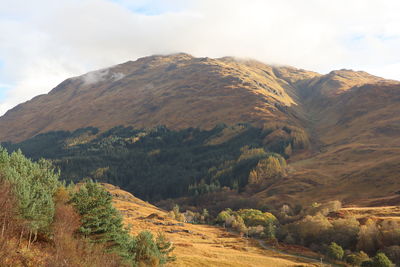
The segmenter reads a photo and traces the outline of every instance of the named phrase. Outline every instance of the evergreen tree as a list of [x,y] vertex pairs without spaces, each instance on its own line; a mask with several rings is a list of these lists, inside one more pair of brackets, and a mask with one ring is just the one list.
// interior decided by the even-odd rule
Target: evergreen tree
[[[165,263],[174,259],[168,255],[173,249],[172,245],[163,235],[159,235],[155,240],[152,233],[147,231],[142,232],[135,238],[130,236],[127,229],[123,228],[122,217],[112,205],[112,196],[102,187],[98,184],[90,180],[79,187],[79,190],[72,195],[71,202],[77,211],[82,217],[81,221],[82,225],[79,230],[79,232],[89,238],[94,242],[104,244],[108,252],[116,253],[134,265],[138,263],[144,264],[147,266],[155,266]],[[175,210],[179,212],[178,205]]]
[[146,264],[146,266],[155,266],[162,265],[168,262],[176,260],[176,258],[167,254],[171,253],[174,249],[172,245],[165,237],[162,233],[159,233],[155,240],[152,233],[148,231],[144,231],[139,233],[136,239],[136,261],[142,264]]
[[96,183],[88,180],[84,185],[80,186],[79,190],[72,195],[71,202],[77,211],[82,217],[79,232],[89,238],[96,243],[103,243],[109,252],[114,252],[127,259],[133,261],[135,257],[135,240],[129,236],[127,229],[124,228],[121,215],[118,212],[112,205],[112,197],[106,190]]
[[174,249],[175,248],[170,241],[168,241],[164,234],[160,232],[159,232],[157,237],[156,240],[156,244],[158,249],[160,253],[160,264],[164,264],[168,262],[175,261],[177,257],[173,256],[169,256],[169,255]]
[[53,197],[57,189],[61,185],[58,180],[60,172],[56,172],[49,161],[42,159],[35,163],[25,157],[20,150],[16,151],[9,155],[6,150],[0,147],[0,169],[3,173],[4,179],[8,181],[12,186],[13,193],[15,194],[17,200],[19,213],[23,219],[27,221],[27,225],[29,230],[29,243],[33,234],[35,239],[38,232],[48,233],[50,224],[53,220],[55,210]]

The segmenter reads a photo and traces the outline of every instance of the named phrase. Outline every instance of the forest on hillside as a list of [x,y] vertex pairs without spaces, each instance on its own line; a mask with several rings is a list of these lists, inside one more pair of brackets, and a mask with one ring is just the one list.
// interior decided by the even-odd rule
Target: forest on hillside
[[102,133],[92,127],[80,129],[72,132],[60,131],[41,134],[18,144],[5,143],[1,144],[11,151],[22,150],[24,154],[33,159],[45,158],[51,160],[55,166],[61,170],[61,178],[66,181],[78,181],[87,177],[100,181],[117,185],[145,200],[154,201],[185,196],[195,196],[224,189],[242,191],[249,184],[263,183],[266,179],[272,182],[281,175],[286,164],[285,159],[289,157],[293,150],[306,148],[309,142],[307,134],[300,128],[283,124],[272,124],[259,128],[244,124],[229,126],[221,124],[210,130],[203,130],[192,128],[174,131],[162,126],[151,129],[136,129],[129,127],[116,127]]

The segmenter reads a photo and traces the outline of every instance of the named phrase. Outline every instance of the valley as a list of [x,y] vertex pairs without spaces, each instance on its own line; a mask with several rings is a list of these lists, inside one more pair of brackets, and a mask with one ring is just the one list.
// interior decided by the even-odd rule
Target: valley
[[[400,185],[400,82],[381,78],[362,71],[336,70],[324,75],[314,72],[287,66],[268,65],[255,60],[231,58],[197,58],[187,54],[149,56],[67,79],[48,93],[16,106],[0,118],[0,144],[10,152],[21,153],[36,162],[45,157],[60,173],[60,181],[80,185],[84,180],[100,182],[112,194],[114,205],[123,217],[124,225],[131,225],[132,242],[154,238],[141,233],[145,230],[163,233],[175,246],[176,261],[166,264],[176,266],[317,266],[315,261],[306,257],[329,259],[334,264],[355,264],[377,261],[383,251],[395,263],[399,263],[400,239],[399,225]],[[271,242],[279,250],[263,249],[264,242]],[[160,264],[170,258],[160,252]],[[80,188],[72,186],[70,195]],[[301,252],[299,257],[293,256],[297,249]],[[121,253],[128,253],[124,244]],[[186,223],[187,217],[196,222]],[[251,235],[250,240],[242,235]]]

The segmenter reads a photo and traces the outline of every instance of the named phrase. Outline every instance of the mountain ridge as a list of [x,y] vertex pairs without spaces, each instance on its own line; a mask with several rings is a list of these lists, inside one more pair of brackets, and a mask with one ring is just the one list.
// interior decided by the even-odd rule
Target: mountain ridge
[[[260,119],[266,122],[274,117],[283,118],[270,113],[279,113],[273,105],[288,107],[299,104],[299,88],[308,83],[314,86],[336,72],[324,75],[287,66],[270,66],[254,60],[244,60],[227,57],[218,59],[202,58],[195,58],[187,54],[181,53],[169,56],[151,56],[90,72],[84,75],[67,79],[48,93],[34,98],[10,110],[0,118],[0,125],[7,129],[0,137],[0,141],[21,141],[40,133],[52,130],[73,130],[87,126],[94,126],[106,130],[117,125],[128,125],[142,127],[153,127],[160,123],[172,128],[197,127],[211,128],[221,122],[231,123],[244,122],[256,123]],[[223,109],[217,101],[225,103],[226,113],[235,113],[226,103],[246,101],[247,107],[241,107],[244,115],[221,119],[214,114],[218,118],[209,123],[201,119],[204,114],[197,115],[202,112],[207,114],[211,109]],[[169,113],[180,112],[183,118],[175,118],[169,122],[167,116],[149,120],[142,112],[155,113],[160,106],[165,108],[157,113]],[[189,110],[184,110],[183,102],[173,110],[165,107],[171,96],[184,99],[191,106]],[[203,110],[198,106],[196,114],[191,114],[190,110],[196,102],[201,101],[201,97],[209,99],[201,105],[210,104],[209,110]],[[370,75],[359,75],[352,71],[363,79],[345,87],[383,79]],[[113,108],[110,103],[122,111],[111,115],[109,110]],[[101,116],[114,122],[110,124],[100,121],[96,118]],[[33,129],[21,131],[21,124],[28,125]],[[21,123],[14,126],[15,122],[16,117]],[[252,110],[248,107],[252,105],[256,107]],[[128,100],[134,101],[130,106]],[[212,87],[207,91],[204,87]],[[41,121],[39,117],[47,117]],[[142,100],[134,102],[136,98]],[[124,114],[132,110],[129,115]],[[175,81],[172,85],[169,81]]]

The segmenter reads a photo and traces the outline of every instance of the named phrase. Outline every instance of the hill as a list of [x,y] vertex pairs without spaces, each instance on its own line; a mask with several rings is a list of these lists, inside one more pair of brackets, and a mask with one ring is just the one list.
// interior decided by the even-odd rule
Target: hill
[[[396,192],[400,191],[400,183],[397,176],[400,170],[400,82],[380,78],[361,71],[339,70],[323,75],[313,72],[286,66],[271,66],[252,60],[242,60],[228,57],[219,59],[195,58],[186,54],[147,57],[66,80],[48,94],[39,96],[10,110],[0,118],[0,141],[11,150],[21,148],[25,154],[35,159],[42,157],[53,159],[56,165],[61,168],[64,180],[77,180],[89,176],[101,181],[114,183],[146,200],[157,201],[169,198],[184,198],[188,205],[199,205],[197,198],[212,193],[226,196],[229,200],[243,199],[243,206],[295,204],[309,205],[313,202],[337,199],[347,204],[373,205],[376,199],[389,199],[381,205],[397,205]],[[271,156],[279,160],[285,170],[277,175],[258,173],[255,185],[250,182],[250,174]]]
[[161,231],[172,241],[175,247],[174,253],[177,257],[177,261],[170,264],[172,266],[300,266],[317,266],[318,264],[312,261],[298,257],[283,254],[263,249],[256,240],[247,240],[235,233],[231,233],[224,229],[219,227],[206,225],[199,225],[179,222],[168,217],[167,212],[156,207],[135,197],[129,193],[109,184],[103,184],[108,191],[113,195],[114,204],[124,217],[124,223],[132,225],[132,234],[137,234],[142,229],[148,229],[154,232]]

